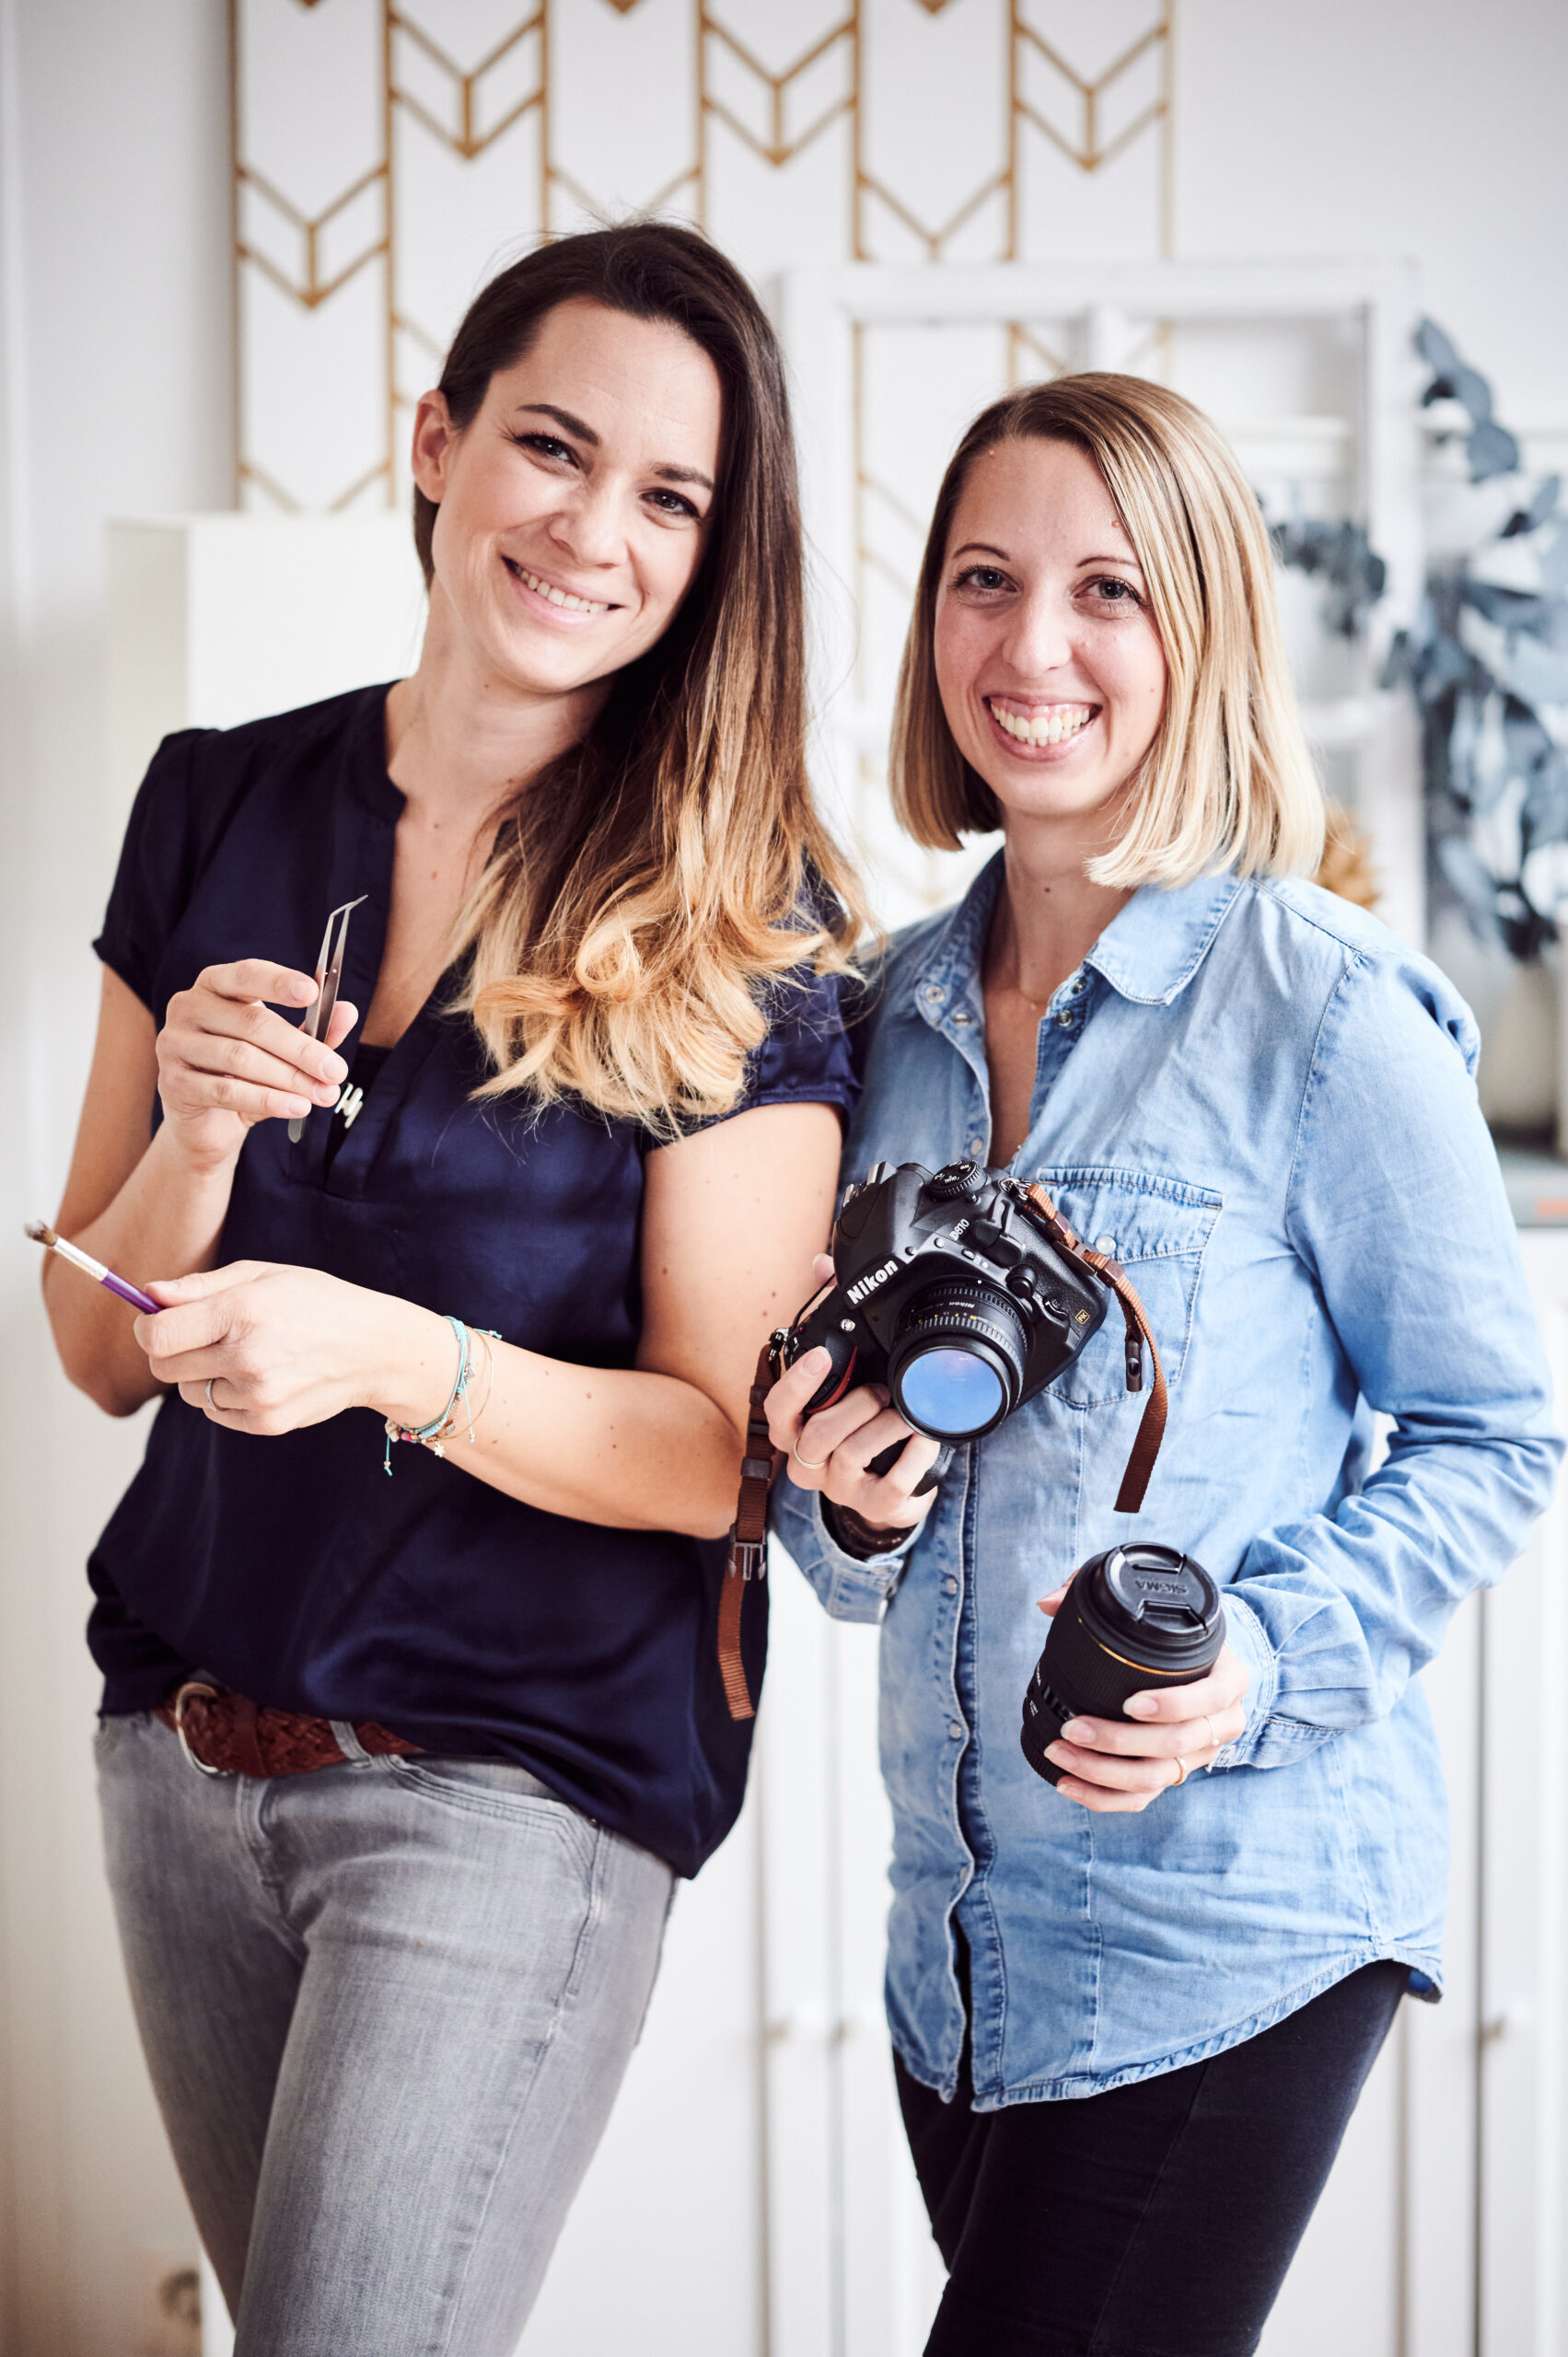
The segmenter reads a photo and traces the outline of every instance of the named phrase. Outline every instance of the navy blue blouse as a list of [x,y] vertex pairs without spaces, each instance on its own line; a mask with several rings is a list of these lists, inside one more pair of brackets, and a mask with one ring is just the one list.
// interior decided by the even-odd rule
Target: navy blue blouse
[[[586,1813],[691,1875],[724,1838],[740,1807],[750,1730],[729,1720],[717,1667],[715,1624],[724,1547],[674,1534],[605,1528],[521,1504],[419,1448],[399,1447],[387,1479],[379,1420],[363,1409],[280,1437],[228,1433],[171,1394],[157,1411],[144,1464],[93,1552],[90,1638],[110,1714],[148,1709],[198,1666],[258,1701],[297,1712],[385,1724],[434,1753],[515,1759]],[[328,1167],[329,1114],[316,1109],[296,1146],[280,1120],[252,1129],[240,1154],[218,1256],[312,1266],[500,1332],[506,1341],[578,1364],[629,1367],[638,1341],[640,1221],[647,1132],[581,1108],[471,1098],[486,1065],[470,1020],[443,1013],[439,990],[394,1048]],[[382,957],[401,795],[386,774],[383,687],[226,732],[188,731],[165,740],[136,798],[98,952],[162,1023],[168,999],[207,964],[260,954],[310,970],[328,910],[365,893],[350,931],[342,992],[367,1008]],[[855,1094],[835,981],[804,973],[779,993],[768,1039],[754,1056],[741,1106],[823,1101],[847,1111]],[[765,1605],[755,1588],[748,1598],[747,1662],[755,1691],[765,1645]]]

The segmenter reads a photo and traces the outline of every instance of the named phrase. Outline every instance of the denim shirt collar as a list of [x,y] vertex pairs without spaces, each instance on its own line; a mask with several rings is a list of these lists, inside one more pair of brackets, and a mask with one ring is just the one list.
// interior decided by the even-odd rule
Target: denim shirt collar
[[[1225,872],[1170,890],[1153,884],[1140,888],[1102,933],[1086,959],[1122,998],[1138,1004],[1169,1005],[1195,975],[1240,888],[1235,876]],[[956,1011],[974,1021],[982,1019],[981,973],[986,938],[1005,874],[1005,853],[999,851],[981,872],[962,900],[931,935],[924,957],[916,962],[909,981],[915,1007],[931,1027],[948,1034]]]

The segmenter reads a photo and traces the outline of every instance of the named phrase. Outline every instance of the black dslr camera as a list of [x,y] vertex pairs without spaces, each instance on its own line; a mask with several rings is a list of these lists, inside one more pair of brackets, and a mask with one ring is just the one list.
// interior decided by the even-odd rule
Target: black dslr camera
[[919,1164],[875,1165],[864,1182],[846,1190],[832,1237],[836,1283],[804,1311],[776,1348],[780,1369],[816,1345],[828,1348],[833,1366],[803,1411],[808,1416],[835,1402],[855,1383],[886,1384],[892,1404],[914,1430],[947,1444],[967,1443],[988,1432],[1051,1381],[1100,1327],[1109,1303],[1106,1283],[1072,1254],[1076,1238],[1044,1214],[1020,1182],[964,1160],[932,1174]]

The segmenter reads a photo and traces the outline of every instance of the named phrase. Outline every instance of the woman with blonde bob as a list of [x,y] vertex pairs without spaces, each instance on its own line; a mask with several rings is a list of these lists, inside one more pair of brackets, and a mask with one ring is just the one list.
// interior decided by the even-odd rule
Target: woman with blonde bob
[[[94,1553],[91,1645],[105,1679],[99,1760],[110,1871],[145,2049],[194,2214],[236,2316],[240,2357],[502,2357],[512,2351],[644,2018],[675,1875],[694,1875],[739,1811],[763,1642],[761,1593],[725,1569],[755,1353],[826,1234],[851,1074],[836,995],[857,920],[806,779],[800,534],[781,355],[746,282],[694,232],[635,224],[544,246],[480,293],[412,428],[415,539],[429,586],[428,629],[412,677],[243,728],[167,739],[138,795],[104,929],[100,1038],[59,1225],[161,1305],[141,1317],[52,1262],[47,1301],[66,1371],[112,1415],[162,1397],[144,1465]],[[340,999],[322,1039],[299,1023],[325,919],[352,903]]]
[[[1466,1593],[1500,1576],[1547,1497],[1559,1448],[1514,1229],[1473,1086],[1475,1028],[1446,980],[1369,916],[1314,886],[1323,808],[1293,706],[1259,506],[1225,442],[1189,401],[1134,377],[1088,374],[1013,394],[966,433],[939,493],[909,633],[893,739],[894,800],[907,830],[933,847],[1000,828],[1004,844],[961,903],[900,935],[877,975],[845,1178],[875,1163],[988,1164],[1039,1186],[1141,1295],[1169,1386],[1169,1423],[1140,1514],[1115,1506],[1144,1403],[1127,1396],[1121,1318],[1108,1319],[1054,1383],[957,1455],[934,1494],[914,1494],[937,1444],[916,1434],[884,1473],[870,1463],[911,1428],[865,1385],[808,1416],[829,1354],[807,1353],[770,1394],[782,1534],[831,1612],[882,1622],[882,1758],[896,1822],[888,1999],[904,2122],[949,2278],[927,2350],[946,2357],[1244,2357],[1257,2340],[1402,1993],[1437,1994],[1446,1875],[1442,1773],[1417,1674]],[[1024,1695],[1044,1631],[1078,1566],[1134,1538],[1180,1548],[1221,1584],[1227,1643],[1200,1682],[1132,1695],[1123,1718],[1070,1718],[1038,1776],[1018,1744]],[[1393,1421],[1386,1460],[1373,1467],[1373,1413]]]

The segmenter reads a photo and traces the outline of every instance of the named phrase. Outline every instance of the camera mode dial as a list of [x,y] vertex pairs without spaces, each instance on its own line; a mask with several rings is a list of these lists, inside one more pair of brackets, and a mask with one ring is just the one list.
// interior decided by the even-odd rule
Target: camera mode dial
[[986,1181],[986,1174],[980,1165],[970,1159],[947,1166],[928,1179],[926,1191],[936,1200],[947,1201],[979,1194]]

